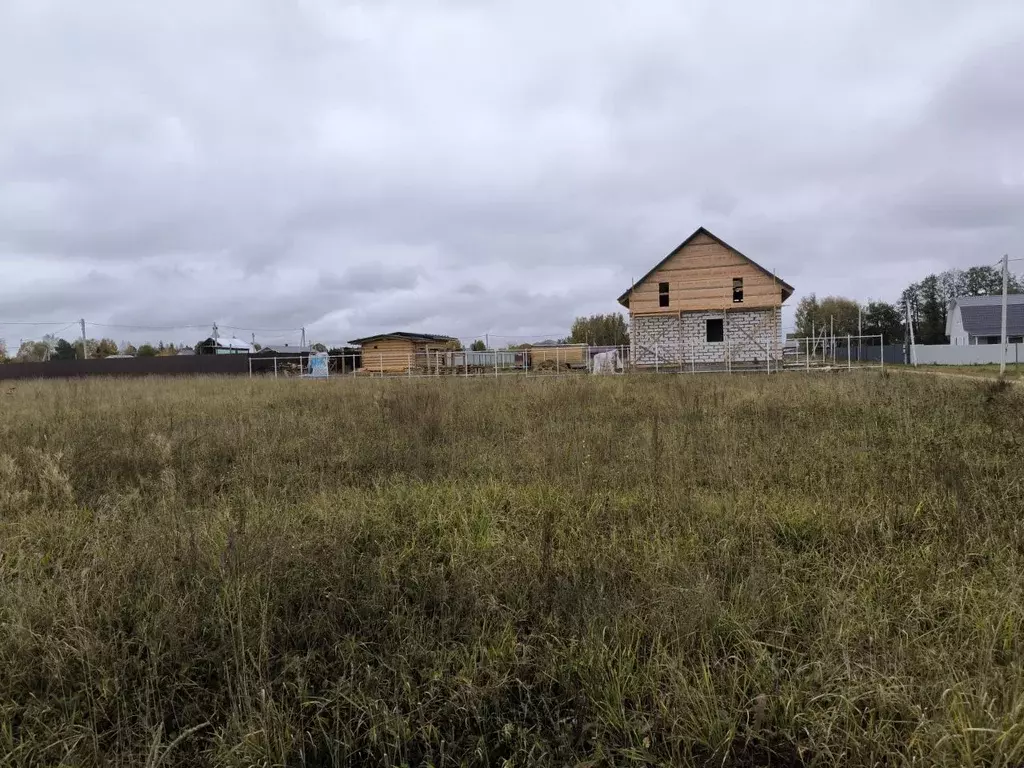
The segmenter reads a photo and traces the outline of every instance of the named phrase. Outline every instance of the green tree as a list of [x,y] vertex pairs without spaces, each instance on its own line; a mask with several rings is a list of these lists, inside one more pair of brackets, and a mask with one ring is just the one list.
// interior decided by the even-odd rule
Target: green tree
[[66,340],[62,338],[57,340],[50,359],[59,360],[73,360],[76,356],[76,347]]
[[[1001,269],[991,265],[971,267],[964,272],[962,290],[958,295],[1002,294],[1002,276]],[[1011,272],[1008,276],[1008,293],[1022,293],[1022,288],[1021,280]]]
[[48,358],[50,350],[46,342],[30,340],[22,342],[15,357],[16,361],[21,362],[42,362]]
[[147,343],[148,344],[143,344],[138,348],[137,355],[139,357],[154,357],[158,356],[158,349],[152,345]]
[[478,339],[474,340],[470,346],[470,350],[475,352],[486,351],[486,345],[483,340]]
[[837,336],[857,335],[860,306],[856,301],[843,297],[829,296],[819,300],[814,293],[801,299],[797,307],[795,320],[797,335],[805,337],[831,332]]
[[327,346],[321,343],[316,343],[311,346],[312,351],[320,353],[327,352]]
[[795,315],[796,335],[800,337],[809,337],[817,333],[820,327],[819,323],[820,307],[815,293],[812,293],[801,298],[797,306]]
[[598,346],[624,346],[630,344],[628,326],[625,319],[621,313],[595,315],[588,317],[577,317],[573,324],[567,342],[575,344],[586,344]]
[[883,335],[883,343],[898,343],[904,341],[904,321],[903,314],[897,306],[881,301],[869,301],[864,310],[862,319],[863,335]]
[[158,356],[176,356],[178,352],[177,347],[172,343],[170,343],[165,346],[158,348]]
[[118,346],[112,339],[104,338],[96,343],[95,356],[103,358],[118,354]]
[[133,345],[127,342],[123,342],[120,350],[120,354],[127,355],[136,356],[138,352],[137,348]]
[[906,317],[909,310],[910,322],[913,329],[916,341],[916,334],[921,322],[920,311],[919,283],[911,283],[901,294],[899,305],[900,312]]
[[78,359],[82,359],[87,356],[89,358],[96,358],[96,349],[98,342],[94,339],[87,339],[85,342],[85,352],[88,354],[83,354],[83,342],[79,340],[75,342],[76,358]]
[[920,315],[916,341],[925,344],[941,344],[946,342],[945,330],[947,311],[947,303],[942,293],[939,277],[933,274],[924,278],[918,285],[919,311]]

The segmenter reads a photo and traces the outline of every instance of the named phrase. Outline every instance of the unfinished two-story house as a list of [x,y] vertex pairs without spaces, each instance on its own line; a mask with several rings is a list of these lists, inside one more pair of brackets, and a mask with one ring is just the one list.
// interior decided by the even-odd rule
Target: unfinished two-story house
[[774,367],[781,361],[781,306],[794,292],[791,286],[701,226],[618,299],[630,314],[631,359],[634,366],[691,369]]

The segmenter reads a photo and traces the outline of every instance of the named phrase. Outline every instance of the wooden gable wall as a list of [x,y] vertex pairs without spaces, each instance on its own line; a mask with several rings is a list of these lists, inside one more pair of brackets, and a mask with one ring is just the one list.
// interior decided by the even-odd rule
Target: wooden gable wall
[[[782,302],[782,285],[745,258],[708,235],[702,233],[692,239],[642,282],[635,285],[629,299],[630,314],[663,314],[684,311],[720,311],[724,309],[755,309],[774,308]],[[733,278],[743,278],[744,299],[742,303],[733,303]],[[669,282],[669,307],[659,306],[659,283]]]

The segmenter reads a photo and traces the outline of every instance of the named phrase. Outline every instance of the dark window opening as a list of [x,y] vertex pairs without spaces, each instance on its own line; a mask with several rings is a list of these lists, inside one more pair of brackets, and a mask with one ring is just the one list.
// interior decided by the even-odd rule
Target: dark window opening
[[710,343],[724,342],[724,323],[723,319],[708,319],[706,322],[706,341]]
[[657,283],[657,306],[669,306],[669,283]]
[[743,278],[733,278],[733,303],[743,303]]
[[659,282],[659,307],[669,307],[669,282]]

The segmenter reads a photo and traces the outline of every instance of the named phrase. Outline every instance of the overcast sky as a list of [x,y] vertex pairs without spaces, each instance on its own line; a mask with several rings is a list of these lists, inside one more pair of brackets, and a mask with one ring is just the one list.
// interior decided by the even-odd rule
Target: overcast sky
[[[4,322],[76,320],[177,330],[90,328],[90,336],[195,341],[215,319],[225,328],[290,329],[305,325],[312,340],[338,342],[377,331],[408,330],[497,338],[564,335],[574,315],[617,310],[615,297],[701,224],[796,286],[791,306],[806,292],[895,299],[905,284],[933,271],[1024,255],[1024,4],[1021,0],[861,2],[541,0],[346,3],[339,0],[0,0],[0,335],[10,343],[37,330]],[[294,333],[256,332],[264,341],[297,339]]]

